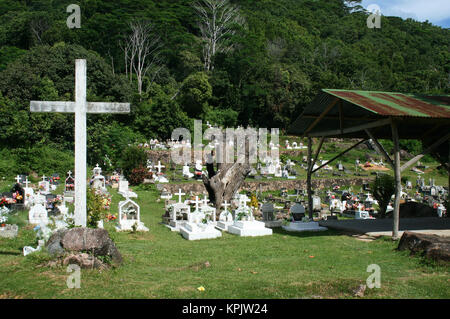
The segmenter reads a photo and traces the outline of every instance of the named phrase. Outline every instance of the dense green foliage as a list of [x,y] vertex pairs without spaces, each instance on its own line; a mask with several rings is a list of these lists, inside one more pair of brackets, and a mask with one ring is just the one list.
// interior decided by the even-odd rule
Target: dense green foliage
[[[231,51],[214,55],[214,67],[210,72],[203,69],[202,43],[197,16],[191,5],[193,0],[117,0],[81,0],[81,29],[68,29],[66,8],[72,1],[54,0],[22,1],[0,0],[0,145],[12,154],[16,148],[24,149],[48,147],[61,151],[73,150],[73,114],[30,114],[29,100],[74,100],[74,59],[85,58],[88,62],[88,100],[93,101],[128,101],[133,104],[130,115],[88,115],[88,158],[91,164],[103,161],[105,154],[117,165],[124,146],[151,138],[168,138],[175,127],[191,127],[193,118],[228,126],[245,125],[286,128],[322,88],[378,90],[439,94],[449,92],[448,77],[450,73],[450,30],[424,23],[393,17],[382,17],[382,29],[368,29],[366,25],[367,13],[359,7],[349,8],[343,0],[264,0],[230,1],[240,7],[240,13],[245,22],[229,40],[233,45]],[[143,96],[138,96],[135,74],[130,78],[126,71],[123,47],[124,38],[129,32],[129,22],[135,19],[152,21],[162,41],[159,71],[143,78]],[[41,169],[27,163],[25,169]]]
[[394,196],[395,190],[395,181],[394,177],[388,174],[378,174],[375,179],[371,186],[371,188],[374,198],[378,201],[380,210],[380,218],[384,218],[386,214],[386,210],[389,203],[393,194]]
[[123,173],[127,179],[129,179],[134,168],[146,168],[147,159],[147,155],[143,149],[136,146],[130,146],[125,149],[121,158],[119,162],[121,166]]

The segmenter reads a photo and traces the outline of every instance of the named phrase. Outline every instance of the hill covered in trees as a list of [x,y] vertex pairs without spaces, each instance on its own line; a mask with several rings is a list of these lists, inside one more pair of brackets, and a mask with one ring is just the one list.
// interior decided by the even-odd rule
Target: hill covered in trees
[[49,152],[60,152],[51,158],[70,159],[69,153],[73,148],[73,115],[57,114],[30,114],[29,100],[74,100],[74,59],[86,58],[88,62],[88,101],[132,101],[131,113],[125,116],[101,115],[88,115],[88,152],[91,163],[102,161],[104,154],[115,162],[127,143],[155,138],[168,138],[175,127],[191,127],[194,118],[226,126],[247,125],[286,129],[321,88],[376,90],[439,94],[449,94],[450,66],[450,30],[408,19],[382,17],[380,29],[369,29],[365,23],[369,14],[357,4],[361,1],[323,0],[247,0],[243,1],[209,0],[82,0],[77,2],[81,9],[81,28],[68,29],[66,21],[70,14],[65,9],[74,1],[52,0],[23,1],[0,0],[0,138],[1,148],[0,174],[43,169],[49,165],[35,159]]

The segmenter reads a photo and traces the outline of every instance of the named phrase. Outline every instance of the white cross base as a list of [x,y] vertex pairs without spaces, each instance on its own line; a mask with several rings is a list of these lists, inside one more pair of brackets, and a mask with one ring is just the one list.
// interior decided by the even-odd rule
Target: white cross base
[[87,223],[86,188],[87,187],[86,154],[87,145],[86,140],[86,113],[130,113],[130,103],[86,102],[86,85],[87,81],[86,74],[86,60],[78,58],[75,62],[75,102],[55,101],[30,101],[30,112],[52,112],[75,113],[75,211],[74,215],[75,219],[75,225],[85,227]]

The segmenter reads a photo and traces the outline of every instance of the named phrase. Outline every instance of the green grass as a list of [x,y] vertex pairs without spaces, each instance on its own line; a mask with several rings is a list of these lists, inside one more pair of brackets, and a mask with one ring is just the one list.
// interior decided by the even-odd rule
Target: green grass
[[[81,289],[68,289],[66,285],[68,274],[65,268],[52,268],[44,266],[47,259],[45,254],[40,253],[23,257],[21,251],[24,245],[37,246],[31,226],[22,228],[16,240],[0,239],[0,297],[8,298],[313,298],[320,296],[326,298],[353,298],[352,289],[365,282],[369,275],[366,271],[368,264],[378,264],[381,268],[381,289],[367,289],[365,298],[450,298],[449,267],[425,261],[420,257],[410,257],[408,253],[395,251],[397,244],[386,237],[367,243],[334,231],[296,234],[275,230],[273,236],[250,238],[243,238],[224,233],[222,238],[211,240],[187,241],[178,233],[172,232],[160,223],[163,212],[163,202],[156,202],[158,196],[155,191],[145,191],[140,188],[134,188],[139,196],[137,201],[141,206],[141,219],[150,229],[149,233],[116,233],[110,224],[106,226],[124,258],[124,263],[121,267],[105,271],[82,270]],[[113,190],[113,212],[117,212],[117,203],[123,198]],[[206,287],[204,293],[197,290],[198,286]],[[207,260],[211,267],[201,267]]]

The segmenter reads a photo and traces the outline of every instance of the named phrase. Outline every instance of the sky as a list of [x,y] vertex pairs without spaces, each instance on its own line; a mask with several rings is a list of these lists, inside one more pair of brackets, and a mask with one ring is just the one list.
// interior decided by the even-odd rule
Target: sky
[[427,20],[433,24],[446,28],[450,28],[450,0],[363,0],[361,4],[366,10],[369,5],[374,4],[378,5],[381,10],[381,14],[385,16],[398,16],[404,18],[412,18],[419,21],[423,21]]

